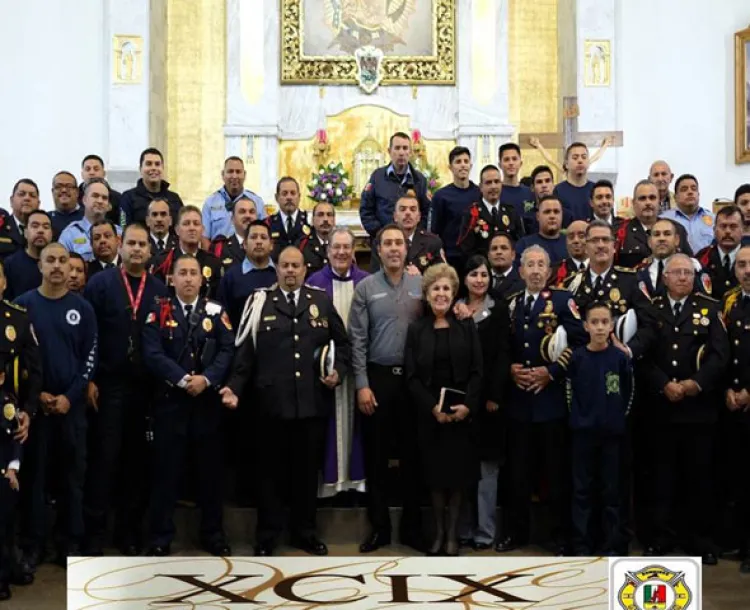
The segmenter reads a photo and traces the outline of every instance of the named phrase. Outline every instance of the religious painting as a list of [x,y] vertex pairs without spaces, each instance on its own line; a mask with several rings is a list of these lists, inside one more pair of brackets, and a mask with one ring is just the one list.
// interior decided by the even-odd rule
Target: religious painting
[[611,83],[611,41],[607,40],[585,40],[584,45],[584,85],[587,87],[608,87]]
[[388,84],[455,84],[455,0],[281,0],[281,84],[361,84],[363,77],[370,83]]
[[736,164],[750,163],[750,28],[738,32],[735,36],[735,123],[735,132]]
[[113,82],[117,84],[137,84],[142,82],[142,55],[143,41],[140,36],[124,35],[115,35],[113,42]]

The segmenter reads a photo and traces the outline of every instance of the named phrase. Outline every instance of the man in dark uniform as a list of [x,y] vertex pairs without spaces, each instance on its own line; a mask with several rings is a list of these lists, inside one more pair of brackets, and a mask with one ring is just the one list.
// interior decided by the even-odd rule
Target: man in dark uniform
[[[670,219],[661,218],[656,221],[652,227],[648,240],[648,244],[652,254],[643,260],[637,269],[638,288],[651,299],[658,294],[664,295],[665,291],[663,280],[663,275],[667,260],[679,251],[678,223]],[[695,259],[691,259],[696,273],[694,291],[701,291],[708,294],[711,290],[711,277],[703,271],[700,263]]]
[[490,264],[492,281],[490,291],[494,299],[503,299],[508,295],[523,290],[524,285],[515,263],[516,257],[514,243],[511,237],[504,233],[497,233],[491,238],[488,256],[488,260]]
[[324,291],[303,285],[306,270],[302,254],[296,248],[288,247],[280,253],[278,264],[278,286],[256,292],[249,315],[237,332],[237,341],[240,345],[229,381],[221,391],[225,405],[235,409],[239,397],[252,396],[242,407],[255,410],[257,434],[259,497],[256,556],[272,555],[283,526],[283,496],[289,493],[292,522],[292,544],[310,554],[327,555],[327,546],[316,537],[316,506],[319,470],[322,466],[326,424],[334,406],[334,389],[347,374],[350,355],[349,342],[344,324]]
[[407,249],[406,268],[411,266],[422,275],[430,265],[445,262],[442,241],[438,236],[419,228],[421,217],[418,200],[414,191],[410,190],[399,198],[396,203],[393,220],[404,232],[407,238]]
[[159,298],[166,296],[167,290],[162,281],[145,272],[150,250],[148,233],[142,225],[134,224],[126,227],[121,248],[122,268],[112,268],[101,271],[88,282],[84,294],[96,313],[98,329],[99,361],[95,377],[88,389],[89,402],[95,408],[88,413],[89,467],[85,492],[86,550],[89,555],[101,555],[106,530],[108,509],[114,498],[117,509],[115,535],[117,544],[122,554],[131,556],[139,553],[142,545],[141,524],[147,496],[143,473],[148,471],[146,432],[146,420],[152,387],[141,357],[141,333],[147,313]]
[[[657,187],[648,180],[642,180],[635,185],[633,200],[633,209],[635,217],[622,222],[617,229],[617,260],[620,265],[626,267],[635,267],[651,253],[648,243],[649,234],[658,217],[659,209],[659,196]],[[693,254],[689,244],[687,234],[683,226],[676,223],[678,233],[680,240],[680,252],[692,256]]]
[[597,219],[591,222],[586,229],[587,256],[589,263],[585,269],[568,278],[563,286],[573,294],[580,311],[584,311],[588,304],[594,301],[599,301],[608,305],[615,317],[625,314],[629,309],[643,307],[649,304],[649,299],[638,288],[636,270],[613,265],[615,254],[614,248],[615,242],[613,227],[605,221]]
[[9,544],[12,540],[12,536],[7,536],[10,532],[14,514],[18,499],[19,484],[18,473],[21,463],[21,443],[15,437],[19,423],[18,418],[18,410],[15,397],[0,388],[0,403],[2,407],[2,418],[0,418],[0,602],[12,598],[9,584],[15,551]]
[[409,161],[412,143],[410,138],[406,133],[398,132],[392,135],[389,142],[389,154],[392,162],[387,166],[376,169],[371,176],[361,195],[360,210],[360,218],[364,229],[374,239],[380,229],[392,222],[395,204],[398,199],[409,188],[415,192],[418,200],[423,226],[427,226],[430,204],[426,178]]
[[157,197],[149,203],[147,210],[147,215],[145,223],[149,230],[149,234],[151,242],[151,252],[152,256],[156,256],[177,246],[177,240],[176,236],[172,230],[173,220],[170,214],[169,203],[165,198]]
[[25,227],[29,213],[39,208],[39,191],[35,182],[29,179],[21,179],[14,185],[10,199],[12,213],[8,214],[4,209],[0,215],[0,261],[18,250],[24,248],[26,244],[25,235]]
[[307,277],[320,270],[328,264],[328,242],[331,233],[336,224],[335,209],[331,203],[317,203],[312,211],[313,221],[313,229],[312,234],[303,238],[299,245],[304,257],[307,270]]
[[284,176],[277,183],[275,199],[279,207],[279,212],[268,217],[266,221],[271,230],[271,236],[275,243],[272,259],[276,261],[282,249],[290,245],[297,247],[303,238],[311,235],[312,230],[308,223],[306,211],[299,209],[300,201],[300,189],[297,180],[288,176]]
[[[690,257],[677,253],[667,261],[664,278],[667,295],[655,297],[646,322],[647,337],[643,332],[638,346],[630,343],[634,358],[643,357],[644,391],[648,392],[651,399],[649,410],[650,426],[654,433],[651,438],[650,455],[655,464],[654,473],[658,483],[650,486],[654,499],[652,531],[647,532],[644,542],[646,556],[663,556],[677,542],[686,553],[701,556],[705,565],[715,565],[718,559],[711,537],[713,493],[714,436],[721,401],[721,384],[729,358],[729,344],[719,301],[693,291],[695,272]],[[683,525],[675,541],[671,533],[678,523]],[[675,514],[676,507],[684,514]]]
[[523,224],[514,207],[509,204],[501,204],[500,199],[502,188],[502,182],[499,169],[493,165],[486,165],[480,173],[480,190],[482,194],[482,201],[473,203],[463,215],[459,235],[458,243],[465,260],[475,254],[487,255],[490,239],[497,232],[507,233],[517,242],[524,234]]
[[[42,373],[41,358],[36,337],[25,309],[6,300],[1,300],[0,305],[0,372],[3,376],[0,392],[16,398],[19,408],[16,414],[18,425],[13,437],[18,443],[25,444],[28,438],[31,420],[37,415],[39,404],[39,397],[42,387]],[[10,572],[10,582],[15,585],[27,585],[33,583],[36,558],[25,553],[15,562],[15,547],[9,539],[11,552]],[[21,499],[22,507],[29,507],[31,500],[33,468],[30,476],[19,476],[24,483]],[[0,296],[4,293],[6,282],[3,267],[0,262]]]
[[591,213],[586,221],[589,222],[599,219],[608,223],[616,231],[624,218],[616,215],[614,209],[615,201],[614,190],[614,186],[609,180],[603,179],[595,183],[592,189],[590,202],[591,208]]
[[118,226],[106,219],[95,222],[90,229],[90,237],[94,259],[89,263],[87,268],[89,279],[102,270],[119,267],[120,261],[118,250],[120,243],[120,237],[117,230]]
[[148,556],[169,556],[175,531],[173,517],[181,476],[185,469],[188,445],[192,448],[197,482],[198,503],[201,509],[201,542],[206,551],[217,556],[232,555],[222,527],[222,486],[223,472],[222,407],[218,392],[229,372],[234,352],[234,335],[227,315],[219,303],[198,296],[203,278],[198,260],[189,255],[180,255],[175,262],[173,280],[176,295],[163,298],[151,308],[143,332],[143,362],[160,382],[155,403],[153,432],[154,462],[152,477]]
[[152,273],[169,286],[170,285],[174,262],[181,254],[189,254],[196,257],[201,266],[203,279],[207,280],[201,285],[201,295],[211,299],[216,295],[221,277],[221,263],[216,257],[200,248],[203,228],[201,212],[197,207],[189,205],[181,208],[177,217],[177,226],[176,230],[178,242],[176,247],[152,258],[149,264]]
[[169,204],[170,214],[174,222],[183,203],[178,193],[169,190],[169,183],[163,179],[164,165],[162,152],[155,148],[148,148],[141,153],[139,163],[141,177],[134,188],[124,192],[120,200],[120,207],[126,223],[136,222],[145,223],[149,203],[156,198],[165,199]]
[[522,255],[520,272],[526,289],[508,297],[511,320],[511,373],[514,383],[507,412],[508,426],[509,495],[505,512],[504,537],[495,546],[496,552],[507,552],[529,543],[531,501],[535,455],[543,455],[543,468],[549,487],[552,549],[558,554],[566,552],[569,503],[566,483],[570,477],[564,456],[566,452],[566,428],[567,410],[565,402],[564,375],[559,363],[551,359],[547,348],[560,327],[565,329],[570,347],[582,345],[587,339],[575,301],[567,290],[545,288],[550,272],[549,255],[539,246],[531,246]]
[[83,206],[79,201],[79,189],[77,181],[75,177],[72,173],[65,171],[59,171],[53,178],[53,182],[51,191],[53,196],[54,210],[49,213],[52,223],[53,237],[56,241],[62,232],[71,222],[83,219],[84,211]]
[[[729,434],[722,440],[726,448],[720,457],[729,468],[734,469],[739,464],[747,463],[746,457],[750,446],[750,247],[742,247],[737,254],[735,261],[735,271],[740,285],[726,293],[723,305],[723,313],[728,332],[730,349],[730,361],[727,373],[728,385],[725,398],[726,409],[724,414]],[[737,502],[736,518],[737,530],[732,537],[731,543],[739,542],[740,552],[742,561],[740,571],[746,574],[750,573],[750,479],[744,471],[738,474],[734,472],[725,483],[729,485],[728,496]]]
[[715,240],[713,244],[701,250],[696,256],[704,271],[710,275],[711,290],[707,293],[714,298],[721,300],[726,292],[737,285],[737,278],[734,271],[735,259],[740,248],[742,239],[743,217],[740,209],[734,205],[728,205],[723,207],[716,213],[714,229]]
[[27,291],[37,288],[41,284],[42,278],[39,268],[39,257],[41,252],[52,240],[52,224],[49,214],[42,210],[35,210],[28,215],[25,231],[27,242],[25,248],[16,252],[5,260],[4,264],[7,283],[5,294],[6,298],[13,299]]
[[255,202],[248,197],[242,195],[234,204],[231,211],[231,219],[234,232],[230,237],[220,235],[212,241],[210,251],[222,264],[222,276],[235,264],[241,264],[245,257],[245,243],[248,233],[249,226],[256,221],[258,216]]
[[564,284],[564,282],[574,274],[585,269],[588,264],[586,249],[586,231],[588,223],[582,220],[577,220],[570,223],[566,233],[566,246],[568,257],[561,261],[552,265],[552,270],[550,278],[550,285],[560,287]]

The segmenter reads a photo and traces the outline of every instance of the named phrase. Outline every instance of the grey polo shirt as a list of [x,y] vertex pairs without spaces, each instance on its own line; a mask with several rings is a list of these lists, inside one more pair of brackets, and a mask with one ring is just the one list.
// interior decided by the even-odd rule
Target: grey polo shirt
[[355,289],[349,319],[349,334],[351,342],[353,370],[357,389],[369,387],[366,364],[370,363],[387,366],[399,366],[403,365],[407,329],[410,323],[422,315],[422,276],[411,276],[405,273],[398,285],[392,285],[382,270],[361,281]]

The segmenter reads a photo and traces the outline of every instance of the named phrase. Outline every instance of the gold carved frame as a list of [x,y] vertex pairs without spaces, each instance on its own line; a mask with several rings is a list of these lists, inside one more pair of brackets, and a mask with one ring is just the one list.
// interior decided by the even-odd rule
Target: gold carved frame
[[750,163],[750,70],[747,60],[748,48],[750,44],[750,27],[735,34],[735,160],[737,164]]
[[[355,58],[351,56],[303,56],[303,45],[304,25],[302,21],[302,7],[304,0],[281,0],[281,84],[325,84],[358,85],[358,74]],[[382,85],[414,85],[418,84],[455,85],[456,56],[455,41],[455,0],[434,0],[433,15],[433,39],[435,43],[434,56],[385,56],[382,61]]]

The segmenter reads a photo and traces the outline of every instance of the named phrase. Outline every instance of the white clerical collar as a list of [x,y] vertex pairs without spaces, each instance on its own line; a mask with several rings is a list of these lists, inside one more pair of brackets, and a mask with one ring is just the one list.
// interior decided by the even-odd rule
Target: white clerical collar
[[340,274],[331,266],[331,271],[334,276],[341,279],[348,279],[351,275],[351,267],[347,269],[347,271],[344,275]]

